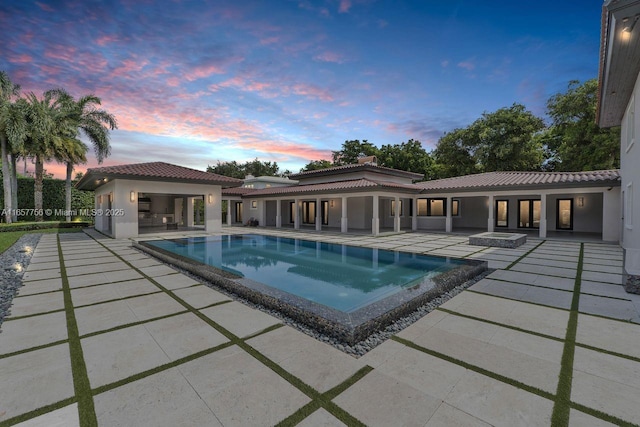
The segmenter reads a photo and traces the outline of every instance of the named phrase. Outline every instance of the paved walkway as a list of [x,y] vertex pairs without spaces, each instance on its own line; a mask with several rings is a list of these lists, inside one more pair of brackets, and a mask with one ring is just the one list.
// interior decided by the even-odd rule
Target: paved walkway
[[[329,425],[414,426],[558,425],[583,426],[638,423],[640,419],[640,297],[624,293],[621,286],[622,249],[612,245],[530,239],[526,245],[514,250],[468,246],[466,237],[441,234],[408,234],[380,237],[259,230],[264,233],[440,255],[486,259],[496,271],[358,360],[281,323],[279,319],[247,307],[132,249],[129,241],[107,239],[95,234],[75,233],[42,236],[0,336],[0,425],[43,426],[174,426]],[[228,228],[224,232],[246,232],[247,228]]]

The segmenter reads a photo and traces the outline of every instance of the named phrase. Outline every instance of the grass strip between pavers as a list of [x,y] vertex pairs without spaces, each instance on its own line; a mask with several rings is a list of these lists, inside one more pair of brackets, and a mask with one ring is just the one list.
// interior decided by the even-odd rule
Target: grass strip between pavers
[[573,373],[573,367],[578,320],[581,279],[584,255],[584,244],[581,244],[575,281],[574,290],[565,339],[565,343],[561,360],[561,365],[555,403],[553,408],[552,417],[552,426],[569,426],[571,394]]
[[93,427],[98,425],[90,383],[87,371],[80,340],[78,327],[72,302],[71,292],[64,262],[62,247],[60,240],[60,236],[57,236],[58,250],[60,261],[60,267],[64,300],[67,319],[67,328],[74,388],[78,406],[79,423],[81,427]]
[[60,340],[40,345],[23,349],[8,353],[0,354],[0,359],[2,359],[26,353],[33,351],[39,350],[50,347],[51,347],[68,342],[66,338],[62,340]]
[[547,240],[542,240],[541,242],[525,253],[518,258],[507,266],[504,270],[509,270],[519,262],[530,254],[543,244]]
[[[290,384],[307,396],[312,399],[312,403],[317,401],[319,405],[337,418],[349,425],[359,426],[364,424],[338,406],[334,402],[323,400],[323,394],[316,390],[294,375],[287,371],[278,364],[261,353],[246,342],[250,338],[266,333],[273,329],[267,328],[249,337],[241,338],[231,332],[206,316],[151,277],[125,260],[114,251],[94,238],[94,240],[114,255],[119,258],[133,269],[150,281],[181,305],[229,339],[227,346],[236,345],[281,377]],[[123,385],[138,378],[135,376],[123,380],[117,384]],[[152,374],[153,369],[147,375]],[[93,391],[101,390],[100,388]]]
[[476,321],[493,325],[536,336],[543,338],[561,342],[565,340],[560,338],[538,332],[533,331],[510,325],[501,323],[483,318],[478,317],[461,313],[448,309],[437,306],[435,310],[444,312],[452,315],[469,319]]
[[50,412],[60,409],[76,402],[76,398],[74,396],[39,408],[35,410],[28,412],[0,422],[0,427],[8,427],[22,422],[27,421]]
[[481,374],[496,380],[513,386],[544,398],[551,400],[555,400],[555,395],[551,393],[526,384],[511,378],[493,372],[475,365],[427,348],[405,339],[394,335],[390,339],[409,347],[422,352]]
[[335,416],[341,421],[350,426],[363,426],[365,425],[332,402],[334,398],[347,389],[374,369],[367,365],[360,369],[349,378],[326,392],[321,394],[318,398],[311,401],[277,424],[276,427],[288,427],[296,425],[322,407],[326,408],[327,405],[333,405],[332,409],[333,414],[340,413],[340,416]]

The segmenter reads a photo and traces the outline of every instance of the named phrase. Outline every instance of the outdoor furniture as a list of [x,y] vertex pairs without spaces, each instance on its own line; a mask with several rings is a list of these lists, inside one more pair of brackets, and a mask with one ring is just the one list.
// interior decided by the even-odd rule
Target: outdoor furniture
[[166,225],[166,229],[169,230],[177,230],[178,228],[178,223],[176,222],[167,222]]

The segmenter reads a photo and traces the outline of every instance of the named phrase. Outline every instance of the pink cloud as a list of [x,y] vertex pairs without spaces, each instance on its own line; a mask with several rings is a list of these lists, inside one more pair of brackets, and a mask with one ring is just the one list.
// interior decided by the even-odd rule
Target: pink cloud
[[47,12],[54,12],[55,10],[49,5],[43,3],[37,2],[35,3],[43,10]]
[[117,37],[112,35],[105,35],[101,36],[96,39],[96,43],[101,46],[104,46],[108,44],[120,41],[121,40]]
[[292,87],[293,94],[300,95],[319,99],[323,101],[329,102],[334,100],[333,96],[326,90],[314,85],[308,84],[297,84]]
[[344,57],[341,55],[335,52],[334,52],[327,51],[322,53],[315,56],[314,60],[318,61],[334,63],[342,64],[344,61]]
[[17,54],[19,55],[15,55],[8,58],[8,61],[12,63],[30,63],[34,60],[33,59],[30,55],[26,54]]
[[465,69],[468,71],[472,71],[474,70],[476,66],[475,65],[472,61],[462,61],[457,64],[458,67]]
[[148,60],[127,59],[127,60],[122,61],[122,65],[114,69],[111,74],[114,76],[124,76],[126,77],[133,73],[136,73],[142,70],[149,62]]
[[278,36],[270,36],[272,37],[267,37],[260,40],[260,44],[263,45],[268,45],[277,43],[280,41],[280,37]]
[[352,2],[349,0],[341,0],[339,6],[339,13],[348,13],[350,9],[352,6]]

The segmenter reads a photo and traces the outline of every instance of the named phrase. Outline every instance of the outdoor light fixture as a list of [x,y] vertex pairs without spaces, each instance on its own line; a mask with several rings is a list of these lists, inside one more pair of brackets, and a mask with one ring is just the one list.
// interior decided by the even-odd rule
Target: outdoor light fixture
[[333,208],[334,206],[334,200],[330,200],[330,207]]
[[113,202],[113,193],[109,193],[109,202]]
[[583,207],[584,205],[584,197],[578,197],[578,205],[579,207]]
[[213,196],[214,195],[210,194],[208,196],[208,203],[211,204],[212,204],[213,200]]
[[135,202],[135,193],[136,192],[132,191],[130,193],[130,200],[131,202]]
[[627,41],[631,38],[631,34],[637,22],[640,17],[640,14],[636,14],[633,18],[633,21],[629,24],[630,18],[624,18],[622,22],[624,26],[622,32],[622,36],[623,40]]

